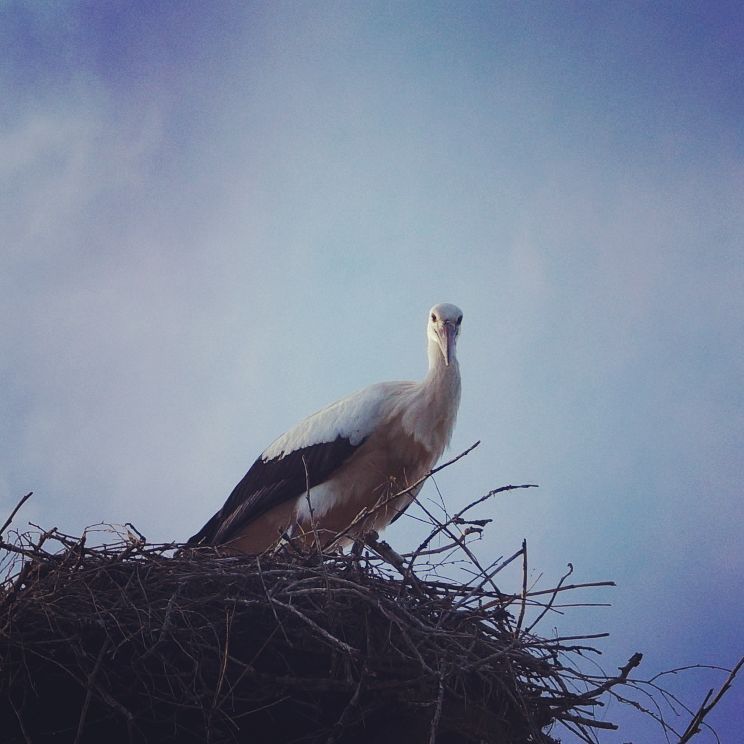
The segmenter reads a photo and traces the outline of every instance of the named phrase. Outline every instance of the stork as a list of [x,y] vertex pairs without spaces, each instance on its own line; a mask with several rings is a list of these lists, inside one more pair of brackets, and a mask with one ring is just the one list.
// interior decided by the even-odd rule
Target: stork
[[284,536],[309,548],[348,543],[397,519],[416,497],[424,479],[450,442],[459,403],[461,386],[456,346],[463,315],[457,306],[443,302],[431,308],[427,319],[428,371],[422,382],[394,381],[375,384],[342,399],[308,417],[273,442],[260,455],[220,509],[188,542],[189,546],[221,545],[236,553],[260,554],[278,543]]

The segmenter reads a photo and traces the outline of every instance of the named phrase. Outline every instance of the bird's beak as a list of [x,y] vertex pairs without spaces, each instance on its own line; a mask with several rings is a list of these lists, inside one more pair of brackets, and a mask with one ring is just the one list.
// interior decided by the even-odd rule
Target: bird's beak
[[456,327],[448,322],[444,322],[437,330],[437,338],[440,349],[443,355],[446,366],[449,366],[455,346],[456,332]]

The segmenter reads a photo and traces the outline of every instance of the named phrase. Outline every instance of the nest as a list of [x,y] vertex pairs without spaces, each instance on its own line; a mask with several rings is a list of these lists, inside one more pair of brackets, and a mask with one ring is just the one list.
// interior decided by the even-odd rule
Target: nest
[[[174,545],[150,545],[132,528],[107,535],[105,545],[89,546],[91,531],[77,538],[54,530],[17,534],[13,541],[2,541],[6,579],[0,594],[0,726],[6,741],[22,743],[249,742],[253,744],[324,743],[553,744],[560,723],[587,742],[596,741],[595,731],[615,726],[593,715],[605,696],[629,684],[629,671],[641,661],[638,653],[614,676],[582,673],[573,660],[592,650],[583,638],[541,638],[535,627],[563,593],[584,585],[565,585],[565,577],[553,590],[527,590],[525,544],[512,556],[482,567],[469,547],[468,537],[476,537],[486,520],[466,521],[462,513],[438,523],[414,553],[401,555],[372,535],[363,550],[347,554],[305,555],[286,552],[254,558],[221,555],[216,549],[187,551]],[[522,587],[512,594],[501,592],[495,580],[506,565],[524,565]],[[440,575],[454,555],[471,567],[468,581],[456,581]]]

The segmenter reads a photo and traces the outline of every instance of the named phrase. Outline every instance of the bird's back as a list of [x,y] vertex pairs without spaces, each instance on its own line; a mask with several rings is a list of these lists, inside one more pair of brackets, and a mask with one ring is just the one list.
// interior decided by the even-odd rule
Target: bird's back
[[200,530],[187,541],[189,545],[223,544],[234,538],[244,526],[286,503],[293,503],[311,489],[324,483],[347,462],[379,427],[381,422],[401,397],[415,389],[416,382],[387,382],[373,385],[350,395],[324,408],[301,421],[267,447],[233,490],[223,506]]
[[460,308],[444,302],[431,308],[427,321],[429,371],[422,382],[388,382],[370,386],[332,404],[300,422],[268,446],[231,493],[224,505],[188,543],[192,544],[229,544],[236,552],[263,552],[287,532],[312,531],[317,539],[318,528],[332,536],[334,530],[353,527],[362,517],[361,529],[383,527],[406,508],[424,477],[449,443],[458,407],[460,391],[459,369],[455,353],[462,317]]

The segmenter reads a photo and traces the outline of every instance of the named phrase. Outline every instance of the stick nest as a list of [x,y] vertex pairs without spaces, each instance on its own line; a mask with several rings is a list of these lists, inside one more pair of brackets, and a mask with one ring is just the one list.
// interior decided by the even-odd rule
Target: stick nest
[[[5,580],[0,591],[0,727],[7,742],[109,742],[241,742],[279,744],[287,742],[453,744],[481,742],[555,744],[555,725],[561,723],[585,741],[595,741],[595,729],[615,727],[594,717],[594,710],[615,685],[626,686],[628,673],[641,660],[638,653],[614,676],[584,674],[572,660],[592,650],[576,638],[543,638],[533,629],[563,591],[577,588],[560,584],[552,590],[530,592],[526,585],[526,544],[510,558],[483,567],[471,552],[466,538],[482,529],[483,521],[466,522],[459,514],[439,524],[415,552],[402,556],[372,536],[361,554],[298,555],[287,552],[255,558],[224,556],[214,549],[187,551],[173,545],[148,545],[136,531],[121,529],[95,548],[88,545],[91,532],[78,539],[55,530],[20,534],[0,544]],[[524,565],[524,585],[514,594],[501,593],[494,580],[505,565]],[[441,575],[457,558],[471,567],[463,583]]]

